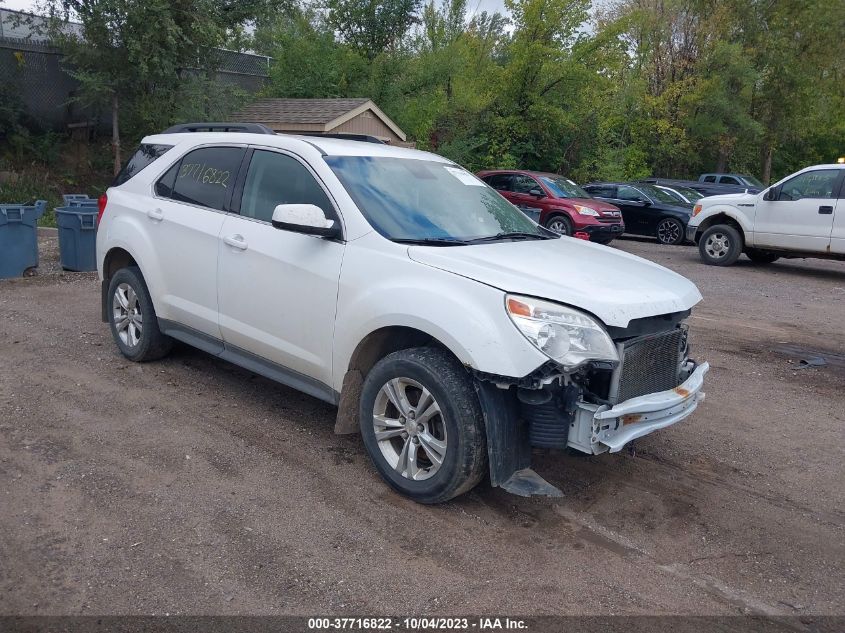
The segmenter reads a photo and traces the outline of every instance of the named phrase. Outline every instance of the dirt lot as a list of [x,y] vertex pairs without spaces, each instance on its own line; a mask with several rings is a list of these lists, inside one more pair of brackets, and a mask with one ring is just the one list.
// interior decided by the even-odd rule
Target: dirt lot
[[[730,269],[704,267],[692,247],[662,247],[648,241],[621,241],[617,247],[649,258],[693,278],[706,298],[690,320],[695,357],[711,362],[706,401],[694,418],[637,442],[637,452],[590,458],[560,453],[536,454],[535,468],[566,493],[562,499],[522,499],[486,486],[440,507],[421,507],[396,495],[380,482],[357,437],[333,435],[333,408],[184,346],[163,362],[135,366],[121,358],[99,318],[98,285],[93,275],[58,272],[54,239],[42,240],[42,268],[38,277],[0,282],[0,613],[13,614],[316,614],[561,614],[843,614],[845,393],[845,264],[797,260],[760,268],[745,260]],[[798,368],[801,357],[826,357],[825,367]]]

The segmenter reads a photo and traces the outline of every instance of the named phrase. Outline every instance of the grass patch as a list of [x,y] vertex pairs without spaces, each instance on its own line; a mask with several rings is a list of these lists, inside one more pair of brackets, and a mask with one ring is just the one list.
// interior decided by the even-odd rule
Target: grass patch
[[31,204],[38,200],[48,200],[47,210],[38,223],[39,226],[56,227],[54,209],[63,205],[62,194],[86,194],[95,199],[106,190],[112,179],[110,158],[107,143],[79,144],[64,140],[51,147],[52,160],[34,160],[29,155],[23,160],[12,151],[10,146],[0,141],[0,189],[0,204]]

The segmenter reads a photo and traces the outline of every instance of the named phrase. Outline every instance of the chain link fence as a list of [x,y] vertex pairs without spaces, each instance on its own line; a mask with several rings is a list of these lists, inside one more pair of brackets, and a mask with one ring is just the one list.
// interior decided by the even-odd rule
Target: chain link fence
[[[27,116],[30,124],[45,130],[65,130],[69,124],[83,123],[92,124],[98,127],[108,126],[108,116],[102,123],[93,109],[84,107],[75,99],[80,84],[63,68],[61,52],[47,42],[12,36],[21,34],[9,28],[8,21],[0,39],[0,89],[7,92],[6,98],[12,98],[18,102]],[[258,93],[268,80],[271,57],[218,49],[216,53],[217,61],[216,80],[223,84],[232,85],[249,93]]]

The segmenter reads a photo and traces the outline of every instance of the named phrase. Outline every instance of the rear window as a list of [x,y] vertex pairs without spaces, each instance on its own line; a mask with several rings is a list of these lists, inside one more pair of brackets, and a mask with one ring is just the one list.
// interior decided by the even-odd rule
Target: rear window
[[113,181],[112,186],[118,186],[123,184],[129,180],[173,147],[172,145],[156,144],[141,144]]

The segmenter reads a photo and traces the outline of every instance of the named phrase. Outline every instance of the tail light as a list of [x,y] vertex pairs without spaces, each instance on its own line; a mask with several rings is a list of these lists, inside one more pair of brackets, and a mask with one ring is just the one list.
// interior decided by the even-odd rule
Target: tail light
[[97,226],[100,222],[106,209],[107,204],[108,200],[106,193],[103,193],[98,200],[98,207]]

